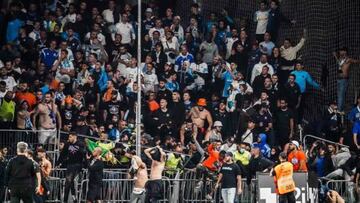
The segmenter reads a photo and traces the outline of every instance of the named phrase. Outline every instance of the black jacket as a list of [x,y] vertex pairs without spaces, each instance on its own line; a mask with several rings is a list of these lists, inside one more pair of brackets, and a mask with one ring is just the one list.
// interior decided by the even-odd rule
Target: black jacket
[[256,172],[261,172],[265,170],[265,169],[269,169],[270,170],[273,166],[274,164],[275,163],[270,160],[266,158],[261,155],[259,157],[255,158],[256,157],[251,157],[248,167],[247,182],[248,183],[250,183],[251,179],[255,177],[256,176]]
[[9,186],[10,188],[17,187],[21,187],[32,186],[33,180],[38,169],[33,161],[29,159],[24,155],[18,155],[10,160],[6,168],[5,175],[5,186]]

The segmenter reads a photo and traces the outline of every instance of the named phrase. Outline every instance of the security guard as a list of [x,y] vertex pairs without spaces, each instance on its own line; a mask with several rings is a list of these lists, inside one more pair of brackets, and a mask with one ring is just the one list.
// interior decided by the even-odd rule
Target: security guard
[[18,142],[17,145],[17,156],[16,156],[10,160],[7,166],[5,176],[5,185],[10,189],[11,203],[20,203],[20,199],[25,203],[33,203],[33,196],[34,190],[32,182],[37,175],[37,182],[35,192],[38,193],[40,189],[41,182],[40,173],[36,167],[33,161],[26,157],[26,152],[28,148],[28,144],[24,142]]
[[293,178],[293,165],[289,162],[287,161],[287,157],[286,153],[282,152],[281,152],[279,156],[279,159],[281,163],[275,167],[272,173],[276,186],[276,190],[279,196],[279,203],[294,203],[296,202],[294,193],[295,189],[295,184]]

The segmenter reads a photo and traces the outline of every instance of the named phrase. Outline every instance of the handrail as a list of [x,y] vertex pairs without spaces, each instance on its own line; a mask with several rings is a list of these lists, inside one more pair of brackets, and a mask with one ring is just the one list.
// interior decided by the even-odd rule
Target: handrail
[[347,145],[342,144],[328,140],[323,138],[308,134],[309,135],[305,135],[303,139],[303,147],[305,152],[306,148],[306,138],[309,137],[319,140],[329,143],[343,147],[349,148],[349,146]]

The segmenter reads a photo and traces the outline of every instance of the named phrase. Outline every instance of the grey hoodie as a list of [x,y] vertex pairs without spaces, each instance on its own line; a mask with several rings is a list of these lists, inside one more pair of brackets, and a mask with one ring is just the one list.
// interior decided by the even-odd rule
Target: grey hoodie
[[334,157],[332,157],[332,161],[335,169],[339,168],[341,165],[345,164],[345,163],[351,156],[349,149],[345,147],[342,147]]

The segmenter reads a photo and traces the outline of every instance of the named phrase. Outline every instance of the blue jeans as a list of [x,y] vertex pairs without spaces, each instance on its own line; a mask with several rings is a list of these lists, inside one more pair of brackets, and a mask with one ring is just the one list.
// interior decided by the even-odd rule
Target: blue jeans
[[337,102],[339,111],[344,111],[345,99],[345,95],[347,90],[348,84],[348,79],[338,79],[337,82]]
[[221,193],[223,201],[223,203],[233,203],[235,202],[236,192],[236,188],[223,188],[225,189],[221,189]]

